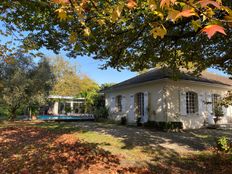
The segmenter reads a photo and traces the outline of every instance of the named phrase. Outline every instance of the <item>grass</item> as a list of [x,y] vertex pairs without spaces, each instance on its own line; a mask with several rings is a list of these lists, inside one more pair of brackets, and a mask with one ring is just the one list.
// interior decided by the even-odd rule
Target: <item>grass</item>
[[[41,170],[45,173],[50,170],[55,173],[73,173],[75,167],[78,167],[78,161],[83,161],[83,165],[89,164],[85,161],[90,161],[91,166],[85,166],[94,173],[100,173],[101,168],[98,164],[105,166],[104,170],[112,170],[116,171],[121,170],[127,170],[126,167],[131,166],[135,173],[144,173],[134,169],[145,167],[155,173],[228,173],[232,164],[230,154],[226,155],[222,155],[209,150],[190,152],[183,154],[161,145],[165,142],[163,136],[177,135],[184,137],[188,135],[190,140],[195,139],[196,142],[201,141],[207,143],[211,141],[214,137],[210,134],[202,133],[199,131],[180,134],[155,132],[151,133],[150,138],[146,137],[130,139],[127,137],[110,134],[107,130],[114,129],[117,133],[120,131],[131,131],[130,136],[136,136],[139,129],[135,128],[127,128],[123,126],[118,126],[113,124],[101,123],[65,123],[29,121],[22,122],[18,122],[1,122],[0,127],[0,148],[2,149],[0,153],[0,169],[8,173],[22,173],[21,169],[27,167],[31,174]],[[160,139],[155,146],[153,145],[158,138]],[[162,136],[152,139],[157,134]],[[126,143],[131,143],[130,149]],[[8,166],[15,166],[14,170]],[[45,168],[42,168],[37,165],[41,165]],[[86,129],[85,125],[90,125]],[[173,142],[178,145],[179,142]],[[152,140],[147,143],[145,141]],[[171,143],[170,139],[166,139]],[[71,162],[76,160],[76,163]],[[38,154],[40,157],[38,160]],[[78,159],[75,158],[77,155]]]
[[137,165],[139,166],[144,165],[144,161],[148,161],[152,159],[151,158],[149,154],[144,152],[143,148],[141,147],[137,147],[130,149],[125,148],[125,143],[123,142],[123,138],[117,138],[113,136],[102,133],[99,133],[91,131],[81,131],[77,133],[75,133],[75,136],[87,142],[92,143],[96,143],[100,147],[107,151],[111,152],[112,154],[116,154],[122,157],[122,163],[125,165]]

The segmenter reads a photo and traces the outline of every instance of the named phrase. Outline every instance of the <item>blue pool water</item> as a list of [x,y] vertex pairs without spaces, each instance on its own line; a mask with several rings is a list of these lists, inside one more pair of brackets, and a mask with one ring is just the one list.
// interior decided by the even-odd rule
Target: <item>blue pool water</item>
[[94,119],[94,117],[90,115],[74,116],[58,115],[53,116],[55,115],[40,115],[36,117],[38,118],[36,119],[43,120],[81,120],[86,119],[90,120]]

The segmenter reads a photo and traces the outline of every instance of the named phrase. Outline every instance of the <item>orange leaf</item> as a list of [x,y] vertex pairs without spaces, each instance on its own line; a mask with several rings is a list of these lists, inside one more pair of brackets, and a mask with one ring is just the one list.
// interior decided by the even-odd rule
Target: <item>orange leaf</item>
[[214,35],[215,35],[216,32],[218,32],[222,34],[226,35],[225,30],[223,27],[215,24],[213,25],[209,25],[203,28],[202,31],[204,33],[206,33],[209,39]]
[[188,17],[193,16],[197,16],[196,12],[194,10],[190,9],[186,10],[185,10],[176,15],[175,19],[182,17]]
[[53,0],[53,2],[60,4],[64,4],[69,3],[69,0]]
[[137,5],[137,4],[136,0],[128,0],[127,5],[128,8],[131,9],[135,8]]
[[209,4],[214,6],[218,8],[222,7],[221,6],[220,4],[212,0],[203,0],[199,1],[199,2],[203,8],[204,7],[205,7],[209,5]]
[[173,4],[177,1],[175,0],[161,0],[160,5],[161,9],[162,8],[165,6],[169,7],[171,3]]

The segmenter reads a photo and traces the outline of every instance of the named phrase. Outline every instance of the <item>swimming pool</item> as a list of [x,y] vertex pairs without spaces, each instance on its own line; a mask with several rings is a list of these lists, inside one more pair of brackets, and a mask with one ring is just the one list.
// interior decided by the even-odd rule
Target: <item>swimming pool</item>
[[94,120],[94,116],[89,114],[84,114],[79,116],[74,116],[58,115],[39,115],[38,114],[37,119],[47,121],[51,120],[52,122],[52,120],[57,121],[71,121],[86,120]]

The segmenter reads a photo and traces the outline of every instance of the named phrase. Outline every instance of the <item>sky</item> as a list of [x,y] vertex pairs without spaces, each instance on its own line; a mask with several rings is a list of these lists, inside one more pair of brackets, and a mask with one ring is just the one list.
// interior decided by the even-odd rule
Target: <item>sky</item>
[[[64,57],[64,58],[72,64],[73,63],[74,64],[76,63],[81,66],[77,66],[80,67],[80,72],[88,75],[88,76],[99,84],[110,83],[118,83],[120,82],[128,79],[135,76],[137,74],[136,72],[132,72],[128,70],[124,70],[120,71],[120,72],[112,68],[109,68],[105,70],[100,69],[100,66],[104,63],[98,60],[94,60],[93,58],[85,56],[79,56],[76,58],[70,58],[66,57],[65,52],[61,52],[60,56]],[[51,51],[46,50],[48,49],[43,49],[40,51],[44,53],[43,54],[48,57],[52,57],[57,56]]]
[[[107,70],[103,70],[98,67],[104,63],[98,60],[94,60],[93,58],[85,56],[80,56],[76,58],[70,58],[66,57],[65,52],[61,52],[61,54],[60,55],[65,58],[65,60],[69,61],[71,63],[78,63],[80,66],[80,72],[86,74],[92,79],[98,83],[99,85],[105,83],[118,83],[122,81],[126,80],[133,77],[137,75],[137,73],[136,72],[132,72],[128,70],[124,70],[120,71],[120,72],[112,68],[108,68]],[[57,56],[51,51],[46,50],[48,49],[43,49],[41,50],[46,56],[50,57]],[[222,72],[212,68],[209,68],[208,71],[221,75],[225,76],[226,75]]]

